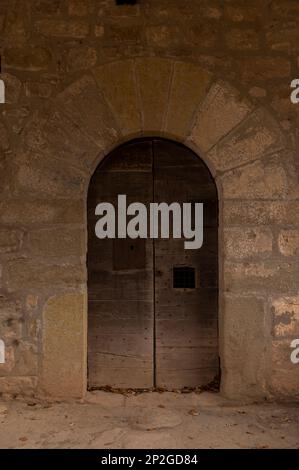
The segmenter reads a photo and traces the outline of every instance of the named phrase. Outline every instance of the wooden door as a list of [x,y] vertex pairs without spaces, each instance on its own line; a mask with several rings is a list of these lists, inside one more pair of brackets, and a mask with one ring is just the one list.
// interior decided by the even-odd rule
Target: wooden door
[[[164,140],[155,139],[134,142],[121,147],[111,154],[96,171],[91,181],[88,199],[88,274],[89,296],[88,361],[90,389],[105,386],[127,388],[149,388],[156,387],[170,389],[193,387],[209,383],[218,373],[218,338],[217,323],[218,301],[218,239],[218,204],[215,184],[206,166],[191,151],[180,145]],[[141,202],[149,206],[149,202],[204,202],[204,240],[202,248],[195,250],[185,250],[184,239],[130,239],[100,240],[95,237],[94,229],[97,218],[93,213],[98,202],[112,202],[116,207],[118,194],[126,194],[128,202]]]
[[217,287],[218,271],[217,240],[218,212],[217,193],[215,184],[206,166],[188,149],[171,142],[159,140],[154,142],[154,197],[157,202],[203,202],[204,237],[203,246],[199,249],[184,249],[184,239],[164,239],[158,238],[155,242],[155,352],[156,386],[168,389],[199,386],[211,382],[218,373],[218,333],[217,328],[218,292]]
[[98,239],[95,235],[95,225],[99,217],[95,215],[95,206],[101,202],[110,202],[117,208],[117,195],[127,194],[127,203],[141,202],[147,205],[152,199],[152,143],[147,141],[121,147],[114,152],[98,167],[91,180],[88,198],[88,357],[88,382],[89,388],[108,386],[119,388],[151,388],[153,384],[154,363],[153,336],[154,305],[153,298],[153,244],[151,239]]

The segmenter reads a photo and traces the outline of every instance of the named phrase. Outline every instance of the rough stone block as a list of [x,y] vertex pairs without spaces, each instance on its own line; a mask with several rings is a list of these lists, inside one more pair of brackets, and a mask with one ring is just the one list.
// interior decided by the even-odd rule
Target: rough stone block
[[38,358],[36,345],[30,342],[31,341],[21,340],[15,348],[15,364],[13,370],[13,375],[20,376],[36,376],[38,373]]
[[31,6],[29,2],[24,2],[21,0],[17,0],[12,3],[10,2],[9,6],[5,4],[6,15],[4,27],[4,33],[7,43],[22,44],[26,43],[30,36],[31,17],[30,10]]
[[53,82],[51,81],[43,81],[31,80],[26,82],[25,81],[24,87],[26,96],[29,97],[49,98],[52,94],[53,90]]
[[78,126],[73,123],[71,119],[66,116],[59,110],[55,110],[43,127],[42,134],[44,141],[42,151],[48,155],[55,158],[60,158],[63,163],[66,162],[77,167],[86,169],[87,168],[93,167],[93,163],[100,152],[100,148],[91,140],[93,139],[87,137]]
[[28,337],[32,339],[32,341],[33,341],[37,342],[41,336],[42,326],[42,320],[37,309],[37,306],[33,307],[30,309],[28,306],[28,298],[27,296],[26,303],[26,309],[25,324],[24,328]]
[[105,29],[103,25],[100,23],[101,24],[96,24],[94,28],[94,33],[97,38],[101,38],[103,37],[105,33]]
[[7,125],[7,126],[12,132],[16,134],[20,134],[22,131],[25,125],[26,120],[30,112],[28,108],[26,107],[21,107],[23,108],[13,109],[7,109],[3,111],[3,115],[6,121]]
[[28,233],[24,247],[25,252],[30,254],[33,256],[43,256],[44,258],[51,257],[63,258],[71,256],[81,257],[86,249],[85,242],[85,235],[83,230],[77,228],[71,229],[66,227],[64,228],[55,228],[36,230]]
[[270,13],[281,18],[292,18],[297,17],[298,14],[299,16],[299,5],[297,1],[298,0],[273,0],[269,6],[270,8]]
[[68,70],[73,71],[87,69],[91,68],[95,66],[97,62],[97,52],[95,48],[89,47],[77,47],[69,50],[67,58],[67,64]]
[[220,179],[223,190],[223,195],[225,199],[282,199],[286,197],[288,193],[288,177],[285,169],[277,159],[270,159],[267,161],[258,161],[244,166],[240,168],[224,174]]
[[86,380],[87,374],[86,367],[87,359],[86,355],[87,315],[86,295],[82,294],[77,294],[67,293],[49,299],[44,308],[43,313],[43,344],[42,367],[42,374],[39,386],[40,392],[51,396],[68,398],[73,397],[80,398],[84,396],[87,387]]
[[291,263],[284,262],[278,259],[269,259],[269,260],[250,262],[233,262],[228,260],[224,262],[224,287],[226,291],[260,292],[278,293],[279,292],[287,293],[298,288],[298,284],[299,268],[298,263],[293,262]]
[[[6,341],[5,342],[5,363],[0,363],[0,385],[1,383],[1,378],[6,376],[9,375],[14,375],[15,371],[15,363],[16,365],[14,347],[11,345],[7,343],[6,339],[3,335],[2,337],[1,329],[0,327],[0,331],[1,339]],[[0,387],[0,391],[1,393],[1,389]]]
[[292,350],[290,346],[290,340],[277,340],[272,342],[272,393],[277,397],[282,396],[280,397],[287,398],[292,397],[293,400],[299,399],[298,382],[299,384],[299,369],[298,364],[293,364],[290,359]]
[[[251,342],[253,338],[258,339],[265,338],[268,325],[268,333],[270,336],[270,324],[266,318],[266,310],[263,299],[252,296],[246,296],[242,295],[238,296],[234,295],[225,295],[224,302],[224,314],[223,321],[224,335],[226,336],[227,340],[224,345],[229,351],[230,356],[226,354],[226,358],[230,357],[230,360],[237,364],[240,360],[239,352],[245,360],[247,355],[242,354],[242,345],[245,342]],[[255,367],[253,363],[251,367]]]
[[259,49],[259,34],[253,29],[248,29],[230,28],[225,35],[225,40],[226,44],[230,49],[235,50],[255,50]]
[[16,184],[19,190],[26,193],[46,196],[50,198],[62,197],[63,198],[80,198],[85,190],[85,174],[80,170],[65,164],[62,160],[60,161],[48,158],[44,154],[42,157],[42,152],[38,153],[35,151],[22,151],[16,157],[16,161],[18,168],[15,177]]
[[87,15],[90,11],[91,9],[91,5],[90,0],[69,0],[68,5],[68,11],[69,15],[74,16],[83,17]]
[[96,15],[100,18],[106,18],[108,17],[113,18],[117,18],[121,19],[123,17],[136,16],[140,15],[140,6],[138,3],[134,5],[129,3],[128,5],[124,4],[120,7],[121,6],[116,5],[116,2],[100,2],[100,4]]
[[8,151],[10,147],[10,143],[9,139],[8,132],[5,126],[1,121],[0,123],[0,151],[4,152]]
[[[194,17],[194,11],[189,13],[190,15],[190,19],[186,28],[182,32],[182,23],[173,21],[173,20],[170,10],[166,11],[162,22],[151,24],[146,24],[146,28],[145,30],[147,43],[152,47],[166,50],[183,48],[188,49],[196,47],[205,49],[215,47],[216,42],[218,37],[218,33],[217,29],[213,28],[213,23],[207,20],[207,15],[199,14],[195,20]],[[164,21],[166,16],[168,16],[168,22]],[[208,8],[202,10],[207,12]]]
[[2,371],[5,376],[5,365],[8,374],[14,376],[23,376],[25,377],[36,376],[38,372],[38,362],[37,349],[35,345],[28,341],[20,340],[16,344],[12,343],[12,346],[8,346],[6,349],[6,361],[3,368],[2,368],[0,363],[0,376]]
[[52,60],[51,53],[47,49],[40,47],[28,46],[26,47],[9,47],[4,50],[3,57],[4,64],[17,70],[40,71],[48,69],[51,65]]
[[260,20],[263,14],[263,10],[257,5],[253,3],[246,2],[241,2],[238,0],[232,0],[229,2],[225,2],[224,7],[224,17],[233,22],[238,23],[245,21],[255,22]]
[[224,301],[224,310],[222,324],[223,332],[225,339],[223,343],[223,357],[222,370],[226,378],[225,383],[230,384],[223,392],[233,398],[243,394],[250,397],[259,396],[266,393],[267,383],[267,355],[269,351],[269,345],[268,336],[270,332],[270,324],[268,321],[266,311],[263,300],[253,296],[236,296],[226,295]]
[[62,13],[62,9],[63,3],[61,0],[37,0],[33,3],[32,8],[32,12],[35,13],[40,16],[53,16],[58,15]]
[[[220,171],[225,171],[250,161],[259,159],[266,154],[273,153],[283,148],[283,136],[275,120],[266,112],[262,109],[253,113],[235,129],[228,135],[224,138],[208,152],[207,157],[213,164],[216,169]],[[220,113],[221,119],[223,119],[223,113]]]
[[196,121],[190,136],[190,140],[195,143],[198,148],[204,152],[208,150],[220,140],[224,136],[228,133],[248,115],[251,109],[250,104],[234,89],[222,81],[217,81],[211,88],[207,96],[200,107],[196,117]]
[[19,227],[21,222],[22,226],[30,226],[38,224],[39,227],[51,224],[59,223],[64,225],[69,224],[81,224],[84,219],[85,209],[84,201],[74,200],[64,200],[62,205],[61,200],[52,201],[39,199],[31,200],[22,199],[12,199],[5,201],[0,201],[0,224]]
[[68,286],[72,287],[80,285],[86,282],[86,268],[82,265],[69,263],[57,264],[41,263],[41,260],[37,259],[28,260],[22,259],[19,259],[8,261],[5,268],[7,288],[9,292],[33,288],[39,289],[60,288],[64,286]]
[[266,33],[266,38],[267,46],[271,49],[276,51],[299,52],[299,38],[298,21],[293,19],[286,21],[281,21],[281,18],[278,20],[271,22],[271,27],[267,28]]
[[156,24],[152,25],[147,25],[145,31],[147,43],[152,47],[157,47],[165,50],[172,47],[178,47],[183,45],[187,47],[187,39],[184,35],[180,35],[180,26],[177,24]]
[[165,130],[169,133],[175,136],[183,137],[187,136],[189,130],[196,110],[204,96],[212,79],[211,74],[201,69],[197,66],[193,64],[181,62],[177,62],[174,66],[174,72],[171,87]]
[[249,93],[252,97],[260,99],[261,98],[265,98],[267,95],[267,91],[263,88],[257,86],[253,86],[255,87],[250,88]]
[[264,56],[244,57],[241,63],[241,73],[239,79],[245,84],[253,82],[264,82],[273,80],[274,78],[281,79],[289,79],[291,76],[291,64],[289,59],[270,55],[271,56]]
[[5,100],[6,104],[16,104],[18,101],[21,93],[22,85],[21,81],[16,77],[13,75],[6,73],[1,73],[0,75],[0,79],[4,80],[5,86]]
[[112,147],[119,139],[119,133],[115,119],[112,114],[93,78],[88,76],[84,76],[72,84],[57,97],[57,103],[61,108],[77,126],[85,131],[101,149],[106,151]]
[[142,41],[143,28],[143,24],[139,17],[130,16],[132,17],[123,17],[121,21],[119,21],[119,18],[109,18],[105,23],[104,37],[103,39],[106,45],[117,45],[121,44],[132,45],[140,44]]
[[299,201],[287,201],[279,200],[275,201],[225,200],[223,206],[223,222],[225,226],[232,225],[238,225],[242,226],[247,225],[289,225],[287,226],[299,225]]
[[23,232],[19,230],[1,230],[0,228],[0,253],[9,253],[18,251],[20,248],[23,236]]
[[225,229],[224,234],[224,244],[225,246],[224,251],[225,257],[233,259],[233,258],[240,259],[263,256],[265,257],[271,255],[272,251],[273,237],[271,229],[267,228],[243,227]]
[[[184,33],[188,45],[195,46],[202,48],[211,48],[211,49],[215,47],[219,38],[219,34],[218,30],[214,26],[214,21],[209,22],[206,18],[200,18],[200,17],[195,20],[191,20],[189,24]],[[181,35],[181,28],[180,33]]]
[[1,13],[0,16],[0,32],[4,31],[3,30],[4,25],[5,15]]
[[[295,256],[299,255],[299,229],[292,229],[294,230],[288,229],[290,230],[281,230],[278,236],[278,243],[279,249],[282,254],[286,256]],[[297,217],[299,223],[299,218],[297,215]],[[296,220],[295,218],[294,221]]]
[[9,377],[0,377],[0,392],[4,394],[9,394],[25,396],[34,396],[36,392],[37,386],[37,377],[13,377],[7,376]]
[[46,123],[53,112],[51,107],[44,107],[39,110],[34,112],[28,121],[22,133],[22,146],[19,150],[26,147],[36,150],[40,150],[42,146],[44,151],[46,148],[46,141],[43,135],[43,128]]
[[125,61],[116,62],[103,66],[97,68],[94,73],[97,82],[105,97],[113,110],[113,113],[117,120],[120,128],[124,135],[140,132],[141,128],[141,110],[138,103],[134,66],[134,62],[130,60]]
[[82,20],[67,20],[51,18],[36,21],[35,25],[37,32],[43,35],[50,37],[71,38],[75,38],[79,39],[84,38],[88,35],[89,31],[89,27],[88,23]]
[[4,156],[0,154],[0,195],[1,195],[5,194],[10,187],[10,184],[5,176],[6,171],[8,170],[6,160]]
[[275,298],[271,303],[271,309],[273,316],[273,332],[275,337],[280,338],[289,337],[290,341],[297,338],[299,339],[299,296],[287,296],[285,297]]
[[26,298],[26,308],[28,311],[32,311],[33,310],[37,307],[38,303],[38,296],[34,294],[28,294]]
[[[4,340],[6,346],[11,346],[14,340],[19,340],[21,336],[22,330],[22,325],[24,320],[20,305],[17,301],[10,300],[0,296],[0,339]],[[9,358],[14,360],[13,350],[8,350]],[[7,367],[11,368],[10,365]]]

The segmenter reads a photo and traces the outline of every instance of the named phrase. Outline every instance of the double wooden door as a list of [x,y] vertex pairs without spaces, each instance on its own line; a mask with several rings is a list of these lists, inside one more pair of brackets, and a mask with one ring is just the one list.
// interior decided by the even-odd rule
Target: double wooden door
[[[99,165],[91,180],[88,197],[88,382],[90,389],[106,386],[118,388],[155,388],[176,389],[186,387],[194,387],[209,383],[218,373],[218,330],[217,326],[218,300],[218,204],[215,184],[205,164],[188,149],[171,141],[156,139],[147,139],[125,144],[114,151]],[[138,202],[145,204],[148,209],[151,202],[204,203],[204,237],[203,246],[196,250],[184,249],[184,239],[141,238],[135,239],[126,238],[100,239],[95,236],[95,225],[99,217],[95,215],[95,208],[99,202],[111,202],[116,209],[119,194],[127,195],[127,204]]]

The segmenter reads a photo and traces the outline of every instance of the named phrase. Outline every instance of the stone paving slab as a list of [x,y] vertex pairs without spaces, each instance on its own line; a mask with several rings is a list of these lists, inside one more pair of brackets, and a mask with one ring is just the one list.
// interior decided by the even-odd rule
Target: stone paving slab
[[100,449],[135,448],[191,448],[299,448],[299,404],[237,404],[223,398],[219,394],[205,392],[200,394],[159,393],[153,392],[127,396],[110,392],[96,391],[88,394],[85,401],[64,403],[62,402],[50,403],[35,401],[0,401],[0,448],[96,448]]

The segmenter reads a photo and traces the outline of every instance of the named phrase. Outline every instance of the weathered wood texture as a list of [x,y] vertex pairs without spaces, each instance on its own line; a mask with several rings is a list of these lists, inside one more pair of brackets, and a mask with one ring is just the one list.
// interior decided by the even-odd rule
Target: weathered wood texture
[[123,147],[112,153],[95,172],[91,181],[88,202],[88,280],[89,294],[88,363],[89,387],[93,388],[107,385],[115,387],[151,388],[153,383],[153,330],[154,313],[153,298],[153,245],[151,240],[111,239],[99,240],[95,235],[95,224],[99,217],[94,215],[96,205],[100,202],[110,202],[117,206],[117,194],[126,194],[128,202],[141,202],[148,205],[152,198],[152,142],[141,142]]
[[[160,140],[145,140],[124,146],[113,152],[95,172],[90,185],[88,204],[89,247],[88,252],[89,315],[88,353],[89,387],[111,386],[129,388],[149,388],[155,386],[169,389],[206,384],[218,374],[218,327],[217,323],[218,301],[218,207],[216,186],[207,168],[190,150],[171,142]],[[126,194],[128,202],[141,202],[147,205],[151,202],[204,202],[204,246],[198,250],[185,250],[184,239],[126,240],[100,240],[95,237],[94,229],[97,218],[94,214],[95,206],[100,202],[111,202],[117,204],[117,194]],[[191,266],[195,268],[196,282],[194,289],[173,289],[173,270],[174,266]]]
[[[217,191],[213,180],[207,168],[200,159],[187,149],[167,141],[154,141],[154,197],[157,202],[204,202],[204,245],[198,250],[185,250],[184,239],[155,239],[155,300],[156,362],[156,386],[164,388],[181,388],[185,386],[193,387],[211,382],[218,372],[218,358],[217,303],[218,295],[217,282],[218,278],[217,203]],[[173,268],[177,266],[194,266],[196,279],[195,289],[173,289]]]

